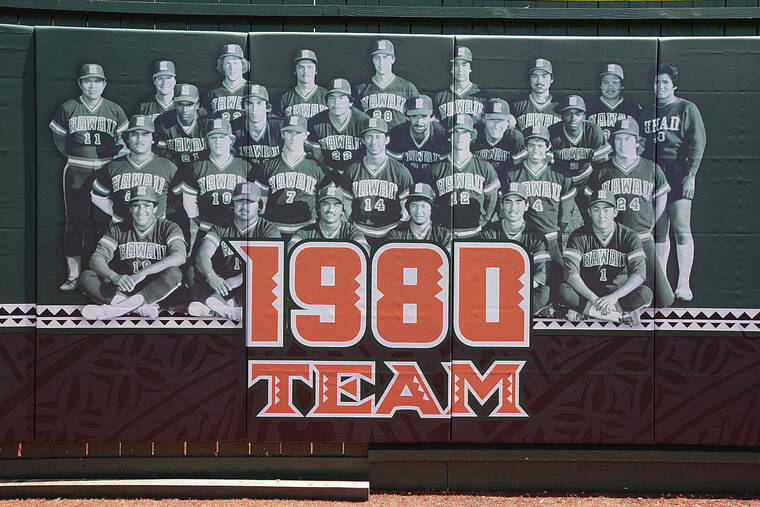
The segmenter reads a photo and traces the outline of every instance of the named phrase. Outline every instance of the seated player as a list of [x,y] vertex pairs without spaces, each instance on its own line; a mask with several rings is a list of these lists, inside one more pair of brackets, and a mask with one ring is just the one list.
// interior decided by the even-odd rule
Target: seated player
[[138,104],[137,114],[142,115],[149,115],[154,120],[160,115],[174,108],[173,98],[176,81],[176,74],[175,65],[172,61],[166,60],[159,60],[154,63],[153,70],[153,81],[156,91],[155,95],[146,98]]
[[543,311],[549,305],[550,289],[547,283],[547,265],[550,259],[545,238],[541,235],[533,232],[527,231],[524,216],[529,206],[526,193],[524,187],[518,183],[510,183],[502,192],[500,215],[503,219],[488,224],[481,232],[480,237],[489,240],[514,241],[522,244],[532,257],[533,271],[533,285],[531,299],[532,313],[536,315]]
[[615,197],[610,191],[602,189],[591,195],[589,212],[591,224],[572,232],[564,252],[566,279],[558,288],[558,302],[571,309],[568,313],[568,320],[579,320],[578,314],[600,320],[627,324],[633,326],[640,325],[640,310],[652,303],[652,291],[644,284],[646,275],[645,256],[639,236],[631,229],[614,221],[617,214]]
[[414,184],[406,201],[406,207],[410,217],[409,221],[402,222],[388,234],[388,241],[404,241],[415,240],[432,242],[437,244],[445,250],[451,249],[452,235],[450,229],[432,223],[432,207],[435,200],[435,191],[428,183],[419,182]]
[[131,189],[129,203],[131,219],[120,223],[112,224],[107,232],[99,241],[95,251],[90,258],[90,269],[82,272],[78,282],[79,289],[97,304],[84,306],[82,316],[89,320],[111,319],[133,312],[141,316],[154,318],[158,316],[158,303],[179,287],[182,277],[180,266],[186,262],[186,244],[179,226],[168,220],[156,217],[158,197],[151,186],[139,186]]
[[369,254],[370,248],[361,231],[355,226],[343,220],[343,191],[336,186],[330,185],[319,190],[317,203],[318,221],[301,228],[293,234],[287,246],[289,252],[301,241],[309,239],[325,239],[348,240],[356,242]]
[[259,216],[259,203],[262,196],[257,185],[251,181],[236,184],[232,194],[234,217],[222,225],[214,225],[203,238],[196,257],[195,266],[197,271],[192,289],[194,301],[188,306],[188,313],[193,316],[207,316],[218,315],[237,322],[242,320],[245,291],[243,285],[244,264],[231,248],[222,239],[237,238],[253,239],[260,238],[280,238],[280,232],[274,224]]

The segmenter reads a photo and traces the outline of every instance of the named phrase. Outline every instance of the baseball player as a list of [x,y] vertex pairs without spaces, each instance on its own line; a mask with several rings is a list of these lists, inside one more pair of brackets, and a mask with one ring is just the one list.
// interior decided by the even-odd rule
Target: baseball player
[[446,156],[450,153],[450,144],[445,129],[433,118],[433,110],[432,99],[426,95],[419,95],[411,98],[407,101],[407,113],[408,121],[393,128],[389,133],[390,141],[388,145],[388,152],[398,154],[402,162],[411,174],[415,182],[424,181],[431,183],[430,169],[432,165]]
[[581,320],[574,312],[596,319],[627,324],[634,326],[640,325],[639,311],[652,303],[652,292],[644,283],[646,274],[645,257],[638,235],[631,229],[614,221],[617,211],[614,195],[609,190],[599,190],[593,194],[590,200],[590,210],[591,224],[578,229],[571,234],[564,252],[566,279],[559,287],[558,294],[559,302],[574,311],[568,313],[569,320]]
[[413,182],[410,172],[399,162],[389,157],[386,152],[388,126],[382,118],[366,118],[360,132],[366,153],[363,158],[351,164],[346,170],[344,177],[340,180],[346,196],[351,202],[349,218],[364,235],[372,248],[376,248],[382,243],[389,232],[397,226],[405,213],[405,202]]
[[173,100],[176,81],[176,74],[175,65],[172,61],[166,60],[159,60],[154,63],[153,70],[153,81],[156,91],[155,95],[147,98],[140,102],[137,109],[137,114],[142,115],[150,115],[153,121],[161,114],[173,109],[174,105]]
[[282,137],[280,131],[280,122],[268,114],[271,110],[268,91],[266,87],[256,84],[251,84],[247,89],[244,99],[244,104],[246,115],[235,119],[231,123],[235,137],[235,151],[239,157],[245,158],[255,167],[260,167],[266,160],[278,157],[280,153],[282,142]]
[[329,185],[319,190],[317,200],[318,220],[296,231],[291,238],[287,246],[288,252],[301,241],[309,239],[324,239],[349,240],[358,243],[369,255],[370,247],[361,231],[354,225],[343,220],[344,207],[342,190],[334,185]]
[[170,221],[156,216],[158,197],[151,186],[144,185],[130,189],[130,220],[112,224],[108,231],[99,241],[90,261],[90,269],[82,272],[79,278],[79,289],[97,304],[84,306],[82,316],[88,320],[102,320],[115,318],[132,312],[145,317],[154,318],[158,316],[158,303],[179,287],[182,277],[180,266],[186,262],[186,244],[182,233],[178,226]]
[[371,49],[371,60],[376,72],[369,81],[359,84],[356,88],[356,103],[364,113],[371,117],[382,118],[390,128],[405,122],[407,102],[411,97],[419,95],[417,87],[409,81],[394,74],[393,65],[396,59],[394,46],[390,40],[381,39],[373,42]]
[[453,59],[451,60],[452,66],[453,83],[450,88],[437,93],[433,97],[434,110],[438,118],[442,121],[459,114],[468,114],[478,121],[482,117],[486,94],[478,85],[470,81],[473,57],[471,50],[463,46],[456,46]]
[[531,92],[526,99],[517,102],[512,105],[512,113],[516,118],[518,127],[521,131],[529,127],[536,125],[548,127],[562,120],[556,110],[557,102],[552,99],[550,88],[553,81],[553,65],[548,59],[539,58],[531,61],[529,72],[529,80]]
[[545,236],[552,261],[561,265],[562,261],[559,233],[563,232],[569,222],[576,190],[569,176],[553,168],[547,157],[550,141],[548,128],[542,125],[535,125],[526,129],[522,132],[526,148],[526,158],[508,174],[508,182],[521,184],[528,198],[529,208],[525,214],[526,230],[540,234]]
[[474,156],[469,148],[475,131],[471,115],[458,115],[452,118],[450,130],[452,147],[450,158],[446,158],[434,165],[431,170],[437,193],[437,198],[434,208],[433,222],[451,228],[455,239],[473,237],[478,234],[483,226],[491,220],[497,203],[500,184],[497,174],[489,162]]
[[546,241],[544,236],[531,231],[527,231],[524,216],[529,207],[527,196],[523,185],[513,182],[502,188],[501,207],[500,213],[502,220],[491,222],[480,232],[480,237],[487,240],[514,241],[522,244],[531,255],[533,268],[533,284],[531,298],[532,314],[537,315],[548,306],[550,297],[550,289],[547,283],[547,264],[551,258],[548,252]]
[[107,83],[101,64],[87,63],[80,67],[78,82],[81,92],[79,97],[68,100],[59,106],[49,125],[56,148],[68,160],[63,170],[63,193],[65,217],[64,249],[67,265],[68,277],[60,287],[62,291],[74,291],[80,272],[86,226],[91,210],[90,191],[95,172],[109,162],[122,148],[121,134],[127,127],[128,123],[126,115],[120,106],[102,96]]
[[644,140],[640,136],[638,125],[634,119],[625,118],[617,122],[612,131],[613,158],[597,167],[591,177],[585,190],[586,196],[591,196],[593,192],[602,189],[609,191],[615,196],[617,211],[616,221],[632,229],[639,235],[646,258],[646,282],[657,294],[656,307],[669,307],[673,302],[673,294],[663,270],[656,261],[654,239],[652,235],[655,224],[665,210],[670,187],[661,168],[652,161],[639,156],[639,150]]
[[294,59],[295,68],[294,72],[297,82],[296,86],[282,93],[277,103],[277,113],[281,116],[299,115],[308,118],[327,109],[326,102],[326,90],[315,83],[318,61],[315,52],[309,49],[301,49],[296,52]]
[[312,159],[307,157],[304,146],[308,133],[307,128],[307,120],[304,116],[292,115],[287,117],[281,129],[283,140],[282,154],[275,158],[268,159],[256,176],[258,183],[265,192],[265,217],[276,225],[283,237],[288,237],[297,230],[314,221],[316,217],[316,199],[317,189],[323,184],[326,177],[321,167]]
[[199,92],[197,87],[191,84],[177,84],[175,88],[173,102],[175,108],[158,116],[154,121],[156,143],[159,153],[172,160],[179,169],[184,172],[189,170],[194,162],[200,159],[206,150],[206,141],[201,129],[201,118],[199,114]]
[[236,183],[232,193],[233,216],[225,223],[213,225],[202,241],[196,256],[195,266],[198,273],[194,278],[193,289],[194,301],[189,304],[188,311],[190,315],[203,317],[217,315],[239,322],[242,318],[245,299],[243,280],[244,264],[231,248],[222,240],[226,238],[281,238],[276,226],[259,215],[260,190],[255,183],[249,182]]
[[181,177],[175,164],[168,159],[156,155],[152,152],[154,125],[151,115],[135,115],[129,118],[129,124],[124,134],[129,152],[126,156],[115,159],[99,170],[96,178],[93,182],[91,196],[92,202],[115,220],[122,221],[129,218],[130,191],[133,187],[148,186],[153,187],[158,199],[155,214],[157,218],[166,218],[167,201],[170,191],[181,186]]
[[407,241],[412,240],[434,242],[445,250],[450,250],[452,243],[452,235],[450,229],[443,227],[432,222],[432,210],[436,195],[431,185],[424,182],[418,182],[413,185],[405,204],[411,220],[402,222],[388,234],[388,241]]
[[609,139],[610,133],[617,121],[624,119],[634,119],[639,125],[641,121],[642,107],[637,103],[622,94],[624,87],[624,72],[622,67],[614,62],[603,65],[600,75],[600,86],[601,96],[593,99],[588,103],[587,120],[601,127],[605,137],[605,141]]
[[244,55],[243,49],[238,44],[224,44],[217,60],[216,70],[225,77],[213,87],[204,93],[202,106],[210,117],[220,117],[231,121],[244,115],[243,98],[245,91],[246,79],[242,76],[250,70],[250,64]]
[[508,103],[501,98],[492,98],[485,103],[483,125],[476,125],[476,136],[470,148],[476,157],[488,161],[494,168],[499,178],[502,188],[506,188],[506,176],[508,172],[514,169],[515,157],[524,150],[524,143],[522,135],[518,130],[509,127],[510,111]]
[[675,240],[679,274],[675,292],[676,300],[691,301],[693,296],[690,286],[690,278],[694,255],[694,245],[691,229],[691,211],[695,188],[696,177],[706,145],[706,134],[701,114],[695,104],[674,95],[679,83],[679,73],[677,67],[668,63],[658,64],[654,85],[657,100],[655,105],[648,106],[643,114],[644,130],[648,152],[647,158],[655,160],[662,167],[671,188],[666,209],[656,226],[656,249],[658,260],[665,271],[670,251],[669,230],[672,223]]
[[308,120],[309,138],[315,145],[312,149],[313,156],[319,162],[332,174],[339,175],[343,173],[345,169],[359,158],[362,148],[361,135],[363,122],[368,118],[365,114],[352,106],[351,87],[348,81],[342,78],[336,78],[329,82],[327,94],[327,110],[319,113]]

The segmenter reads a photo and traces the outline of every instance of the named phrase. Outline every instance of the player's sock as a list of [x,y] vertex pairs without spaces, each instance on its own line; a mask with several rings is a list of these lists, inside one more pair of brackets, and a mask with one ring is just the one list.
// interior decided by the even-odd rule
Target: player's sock
[[157,303],[150,304],[145,304],[137,308],[134,313],[140,316],[148,318],[157,318],[159,314],[159,308]]
[[75,289],[77,285],[77,281],[80,275],[81,257],[77,256],[66,256],[68,276],[65,282],[58,287],[62,291],[71,291]]
[[675,293],[678,298],[684,301],[689,301],[694,297],[690,288],[690,277],[693,264],[694,252],[694,243],[692,237],[688,236],[685,240],[685,244],[676,244],[676,252],[678,261],[679,271],[678,281]]
[[667,266],[669,257],[670,249],[670,241],[668,237],[664,242],[655,242],[655,251],[657,260],[662,268],[663,272],[667,273]]

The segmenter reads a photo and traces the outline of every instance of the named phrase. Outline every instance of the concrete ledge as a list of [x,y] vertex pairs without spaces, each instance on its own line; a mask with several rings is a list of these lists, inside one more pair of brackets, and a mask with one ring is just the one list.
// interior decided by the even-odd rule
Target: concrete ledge
[[110,479],[108,480],[36,480],[4,481],[0,482],[0,498],[19,498],[42,497],[47,498],[70,497],[109,497],[113,498],[138,497],[169,498],[262,498],[317,499],[367,501],[369,496],[369,481],[321,481],[265,480],[206,479]]

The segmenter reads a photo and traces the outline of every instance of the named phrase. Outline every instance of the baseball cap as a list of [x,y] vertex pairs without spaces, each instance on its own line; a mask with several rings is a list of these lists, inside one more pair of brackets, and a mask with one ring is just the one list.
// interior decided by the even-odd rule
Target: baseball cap
[[536,70],[540,70],[550,73],[548,74],[553,74],[553,69],[552,64],[549,60],[542,58],[538,58],[531,61],[530,69],[529,74]]
[[519,183],[515,182],[510,182],[508,187],[502,193],[502,200],[508,196],[513,195],[519,196],[519,197],[527,201],[527,194],[523,185]]
[[622,80],[624,79],[624,75],[623,68],[619,65],[615,63],[608,63],[603,66],[600,73],[600,77],[609,74],[617,76]]
[[176,84],[174,91],[174,96],[173,100],[175,101],[197,102],[199,99],[199,92],[198,88],[194,85],[190,84]]
[[372,117],[367,119],[363,120],[362,124],[361,135],[369,131],[378,131],[384,133],[388,133],[388,126],[386,122],[381,118]]
[[378,54],[385,54],[395,56],[394,46],[391,41],[384,39],[373,41],[371,51],[371,56]]
[[160,75],[176,76],[176,72],[175,65],[172,61],[164,60],[160,60],[153,63],[153,77],[162,76]]
[[570,95],[561,99],[558,108],[560,112],[570,109],[577,109],[586,112],[586,107],[584,99],[578,95]]
[[449,128],[449,132],[453,132],[457,128],[466,130],[470,132],[474,132],[474,124],[473,120],[471,116],[467,114],[458,114],[453,117]]
[[487,101],[484,110],[484,117],[487,118],[490,116],[500,118],[506,118],[510,116],[510,111],[508,103],[502,99],[498,98],[494,98]]
[[284,131],[307,132],[307,120],[305,117],[298,115],[289,115],[280,129],[281,132]]
[[620,133],[625,133],[634,135],[638,137],[640,136],[640,131],[638,123],[634,119],[630,118],[624,118],[616,122],[614,127],[612,131],[613,136]]
[[610,191],[605,189],[601,189],[594,192],[589,200],[589,207],[598,202],[604,202],[614,207],[616,206],[615,195]]
[[315,52],[309,49],[299,49],[296,53],[294,58],[294,62],[297,62],[301,60],[312,60],[315,64],[319,62],[315,53]]
[[473,58],[471,50],[467,47],[463,46],[455,46],[454,57],[449,61],[452,62],[459,60],[467,61],[468,62],[472,62]]
[[261,85],[257,84],[250,84],[248,88],[247,92],[244,98],[249,99],[253,97],[256,97],[266,101],[269,104],[269,96],[267,88]]
[[335,78],[328,83],[326,95],[334,93],[339,93],[351,96],[351,88],[350,84],[346,79],[342,78]]
[[155,204],[158,203],[158,197],[155,191],[152,186],[146,185],[140,185],[142,186],[137,186],[130,189],[130,194],[129,203],[140,201],[146,201],[151,202]]
[[221,53],[219,58],[223,58],[227,56],[232,56],[237,57],[241,59],[245,59],[243,50],[240,45],[236,44],[226,44],[222,46]]
[[320,189],[318,192],[317,201],[318,204],[327,199],[333,199],[337,200],[342,203],[342,192],[339,188],[334,185],[330,185]]
[[233,201],[241,200],[258,201],[261,199],[261,193],[259,187],[255,183],[248,181],[245,182],[237,183],[233,191],[232,196]]
[[407,111],[407,115],[422,114],[432,114],[433,110],[433,106],[432,99],[427,95],[419,95],[411,97],[406,103]]
[[549,131],[547,127],[542,125],[533,125],[523,130],[522,132],[524,140],[526,141],[531,138],[539,138],[545,140],[548,144],[550,141],[550,136]]
[[232,135],[232,129],[229,120],[222,118],[214,118],[212,119],[208,119],[205,123],[205,135],[206,137],[210,136],[214,134],[221,134]]
[[419,182],[414,184],[408,196],[407,201],[407,206],[410,201],[417,200],[427,200],[432,204],[434,201],[436,196],[432,186],[427,183]]
[[86,63],[81,66],[79,74],[79,80],[91,77],[95,77],[106,80],[105,76],[104,71],[101,65],[93,63]]
[[134,115],[129,118],[128,128],[127,126],[126,132],[140,130],[151,133],[155,131],[154,126],[154,122],[152,116],[148,115]]

